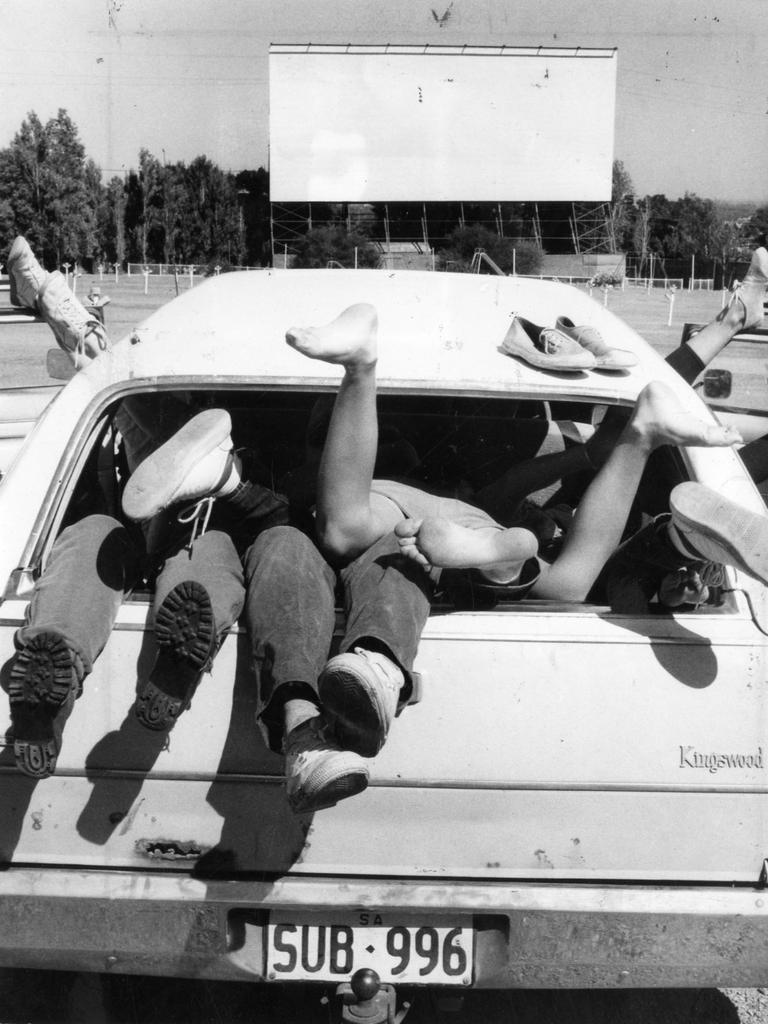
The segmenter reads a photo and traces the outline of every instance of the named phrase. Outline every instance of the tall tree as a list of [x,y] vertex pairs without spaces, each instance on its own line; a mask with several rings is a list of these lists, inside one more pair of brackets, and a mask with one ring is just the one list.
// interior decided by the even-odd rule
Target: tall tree
[[257,171],[248,170],[237,173],[235,180],[245,242],[245,258],[248,265],[268,265],[270,261],[270,220],[269,179],[268,172],[261,166]]
[[0,227],[7,234],[2,242],[9,242],[8,234],[22,233],[27,235],[44,262],[58,267],[62,261],[91,256],[97,247],[97,211],[100,200],[100,172],[92,162],[86,162],[84,149],[74,123],[64,109],[44,125],[33,111],[29,113],[9,147],[0,151],[0,199],[6,212]]
[[162,227],[163,188],[162,183],[163,168],[159,161],[147,150],[142,148],[139,154],[139,169],[129,173],[126,189],[127,194],[125,215],[126,235],[128,246],[128,258],[142,263],[161,260],[163,246]]
[[768,244],[768,206],[760,206],[750,217],[746,229],[747,237],[754,243],[760,245],[764,245]]
[[608,240],[611,251],[618,252],[625,251],[631,243],[634,214],[634,187],[631,178],[622,161],[614,160],[612,168],[612,195],[608,210],[607,226]]
[[125,225],[126,203],[126,191],[124,181],[115,175],[108,184],[106,191],[106,216],[103,224],[101,240],[103,254],[108,261],[112,263],[122,264],[126,257],[126,238]]
[[187,168],[184,179],[185,191],[179,235],[179,245],[182,258],[191,261],[232,265],[241,263],[245,250],[245,231],[238,201],[238,193],[235,177],[224,172],[205,156],[198,156]]
[[704,199],[693,193],[686,192],[683,198],[676,200],[672,205],[671,214],[673,225],[666,239],[666,254],[670,256],[688,257],[694,254],[708,257],[715,255],[713,242],[719,221],[714,202],[709,199]]

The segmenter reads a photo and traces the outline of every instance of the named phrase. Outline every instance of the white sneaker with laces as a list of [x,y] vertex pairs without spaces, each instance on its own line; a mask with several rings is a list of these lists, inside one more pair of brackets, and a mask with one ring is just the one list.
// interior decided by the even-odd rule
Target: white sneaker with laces
[[614,348],[608,345],[596,329],[587,325],[576,325],[568,317],[562,316],[556,320],[555,329],[574,341],[594,356],[596,369],[614,372],[622,372],[636,365],[638,361],[636,356],[628,351]]
[[103,324],[87,310],[69,288],[62,274],[56,271],[48,275],[37,296],[37,308],[52,330],[60,347],[67,353],[77,369],[111,347]]
[[320,716],[309,720],[292,731],[285,740],[285,776],[288,801],[293,812],[297,814],[310,813],[335,806],[338,801],[358,794],[368,786],[369,770],[360,756],[342,749],[326,735],[326,728]]
[[595,367],[595,357],[577,342],[553,328],[542,328],[514,312],[506,335],[501,344],[501,350],[506,354],[519,358],[537,368],[559,372],[578,372]]
[[405,681],[403,672],[398,665],[384,654],[358,647],[352,651],[331,658],[321,674],[318,685],[320,698],[327,718],[341,747],[366,757],[374,757],[383,746],[397,709],[400,693]]

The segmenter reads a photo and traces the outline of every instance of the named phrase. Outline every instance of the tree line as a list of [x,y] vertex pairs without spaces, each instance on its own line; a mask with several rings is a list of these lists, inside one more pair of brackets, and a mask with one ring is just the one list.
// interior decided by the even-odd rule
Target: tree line
[[223,170],[204,155],[189,162],[164,163],[143,148],[139,153],[138,168],[103,183],[100,169],[86,154],[76,126],[64,108],[45,124],[31,111],[7,148],[0,150],[0,251],[6,251],[14,236],[23,233],[46,265],[91,261],[123,264],[127,262],[184,264],[259,265],[266,259],[269,221],[268,178],[264,168],[233,173]]
[[[262,167],[235,173],[224,171],[203,154],[188,163],[162,161],[145,149],[140,150],[137,168],[103,183],[100,169],[87,155],[68,111],[62,109],[45,124],[31,111],[7,148],[0,150],[0,251],[6,251],[16,233],[26,235],[47,266],[78,262],[249,265],[265,265],[270,263],[270,213],[268,172]],[[313,226],[297,234],[289,247],[298,266],[326,266],[331,260],[348,265],[375,265],[379,256],[368,240],[372,237],[418,237],[428,224],[440,267],[466,268],[476,247],[484,248],[504,270],[510,271],[514,259],[519,273],[534,272],[541,252],[572,251],[571,224],[572,204],[399,204],[359,206],[353,220],[341,205],[313,204]],[[638,197],[622,161],[614,161],[612,201],[604,206],[597,230],[599,247],[606,251],[633,253],[641,264],[653,255],[662,259],[694,257],[727,263],[744,257],[752,245],[764,243],[768,226],[768,205],[738,216],[691,192],[674,201],[661,194]]]

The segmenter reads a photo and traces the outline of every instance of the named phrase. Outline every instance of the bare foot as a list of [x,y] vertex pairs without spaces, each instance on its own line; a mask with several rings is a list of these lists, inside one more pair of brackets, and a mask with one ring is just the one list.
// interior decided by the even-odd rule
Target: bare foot
[[660,382],[650,382],[640,394],[633,413],[628,428],[639,433],[652,449],[667,444],[681,446],[710,447],[724,447],[743,442],[738,430],[700,419],[683,408],[673,391],[666,385]]
[[538,552],[538,543],[534,534],[526,529],[517,527],[508,529],[473,529],[440,517],[427,517],[422,520],[406,520],[396,525],[395,530],[402,553],[427,569],[433,566],[441,568],[477,568],[492,582],[510,583],[516,580],[524,563]]
[[349,307],[330,323],[321,327],[291,328],[285,333],[287,343],[308,357],[347,367],[362,367],[375,365],[377,357],[376,333],[377,329],[377,312],[371,304],[360,303]]

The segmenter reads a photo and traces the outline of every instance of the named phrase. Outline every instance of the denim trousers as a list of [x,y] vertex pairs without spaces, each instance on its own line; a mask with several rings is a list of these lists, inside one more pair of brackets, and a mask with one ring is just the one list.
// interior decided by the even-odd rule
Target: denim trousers
[[[342,589],[346,611],[346,627],[340,649],[347,652],[364,640],[387,650],[407,675],[411,670],[420,635],[430,609],[430,582],[419,566],[400,555],[394,534],[384,538],[337,574],[306,535],[290,525],[274,525],[262,530],[243,554],[229,533],[214,528],[165,558],[156,580],[153,613],[176,584],[192,580],[204,586],[211,600],[217,630],[221,635],[241,617],[248,635],[257,691],[259,723],[270,747],[279,752],[282,741],[282,703],[289,692],[299,691],[317,700],[317,680],[330,652],[335,623],[336,585]],[[116,518],[93,514],[66,529],[56,541],[45,571],[36,583],[24,625],[15,636],[18,648],[41,632],[54,632],[68,643],[85,678],[107,642],[125,593],[139,581],[144,560],[143,546]]]
[[35,636],[48,631],[61,636],[75,653],[78,671],[87,676],[107,642],[125,594],[136,587],[150,566],[156,581],[153,603],[154,614],[174,586],[185,581],[197,581],[208,591],[218,631],[223,632],[237,620],[243,605],[243,575],[239,555],[261,530],[288,520],[287,499],[258,484],[245,482],[225,501],[215,502],[210,531],[189,543],[190,527],[179,523],[172,513],[160,513],[142,529],[134,525],[129,528],[113,516],[102,514],[89,515],[63,530],[53,546],[47,566],[35,585],[23,626],[16,634],[16,644],[19,648]]
[[432,584],[420,566],[401,555],[394,533],[386,536],[337,573],[303,532],[291,526],[278,526],[264,531],[247,551],[244,560],[246,591],[244,618],[250,641],[253,672],[257,681],[258,721],[268,746],[279,753],[282,746],[282,703],[289,694],[313,699],[319,705],[316,683],[329,655],[334,632],[336,593],[341,590],[345,609],[345,625],[339,649],[342,654],[360,645],[383,649],[403,670],[408,688],[419,639],[429,613]]

